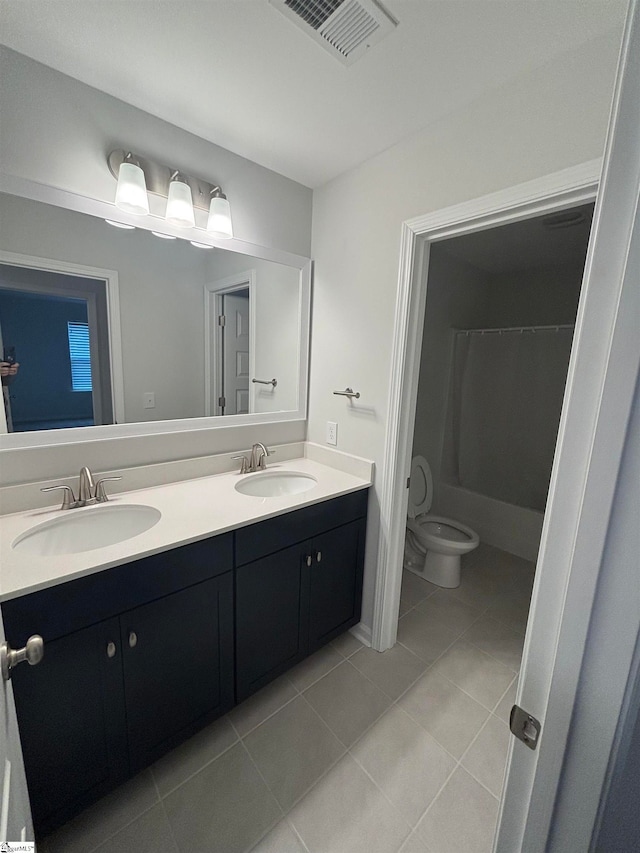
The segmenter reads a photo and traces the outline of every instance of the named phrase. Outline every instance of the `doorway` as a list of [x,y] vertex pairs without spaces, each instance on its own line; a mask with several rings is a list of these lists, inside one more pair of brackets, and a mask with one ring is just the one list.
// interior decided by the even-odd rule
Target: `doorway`
[[[400,645],[430,667],[403,698],[405,708],[458,763],[442,800],[433,809],[433,819],[459,849],[490,850],[500,802],[510,738],[509,713],[515,699],[533,583],[594,206],[587,204],[441,241],[432,246],[424,273],[426,304],[411,455],[426,460],[433,478],[433,506],[421,509],[453,535],[468,528],[480,535],[480,545],[462,556],[461,583],[453,589],[442,588],[430,576],[420,538],[407,533],[397,638]],[[462,831],[445,803],[462,796],[476,818]],[[411,488],[409,500],[423,497],[422,489]]]
[[251,270],[206,285],[204,290],[205,308],[205,415],[235,415],[255,412],[253,396],[255,384],[250,381],[255,375],[255,324],[255,272]]

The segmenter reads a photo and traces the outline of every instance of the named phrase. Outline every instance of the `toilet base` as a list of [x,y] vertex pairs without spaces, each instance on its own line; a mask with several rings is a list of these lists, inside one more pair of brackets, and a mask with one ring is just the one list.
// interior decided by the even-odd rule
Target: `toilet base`
[[428,550],[422,565],[413,560],[405,560],[404,566],[407,570],[429,582],[444,588],[454,589],[460,585],[461,566],[460,555],[449,555]]

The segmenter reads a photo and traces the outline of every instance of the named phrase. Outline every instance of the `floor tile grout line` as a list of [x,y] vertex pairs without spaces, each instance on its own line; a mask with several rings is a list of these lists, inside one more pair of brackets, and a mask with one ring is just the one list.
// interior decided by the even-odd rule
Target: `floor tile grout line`
[[423,839],[418,831],[419,825],[438,799],[458,768],[460,763],[457,760],[452,769],[430,802],[425,808],[417,822],[414,828],[421,840]]
[[[452,679],[440,672],[437,672],[436,674],[447,681],[459,690],[464,693],[467,697],[471,699],[477,704],[489,713],[493,713],[492,708],[489,708],[480,701],[466,690],[455,682]],[[519,674],[515,673],[513,674],[516,676]],[[510,682],[509,685],[510,686],[512,682]]]
[[[297,688],[295,684],[294,685],[298,691],[300,695],[301,695],[323,678],[331,672],[336,669],[343,664],[349,660],[343,656],[341,660],[313,681],[311,682],[302,689]],[[300,662],[304,664],[304,661]]]
[[310,853],[309,849],[305,842],[303,838],[289,817],[289,812],[285,817],[286,822],[302,845],[306,853]]
[[180,847],[176,838],[174,831],[173,824],[172,824],[167,811],[165,802],[163,798],[160,798],[160,804],[168,824],[171,837],[174,843],[176,853],[180,853]]
[[179,783],[162,794],[161,794],[153,773],[153,764],[149,769],[154,777],[160,800],[164,800],[188,782],[198,775],[208,767],[240,743],[241,739],[230,720],[229,721],[233,728],[237,739],[223,749],[216,755],[207,761],[195,771],[186,777]]
[[511,688],[514,683],[519,679],[520,675],[518,671],[514,677],[499,699],[497,701],[492,710],[492,714],[500,719],[501,719],[495,712],[497,708],[503,700]]
[[[345,743],[323,718],[312,704],[303,693],[301,696],[314,713],[322,723],[344,748],[345,752],[349,750],[350,746]],[[354,666],[353,668],[358,672],[359,672]],[[372,725],[376,722],[375,722],[370,725]],[[375,720],[379,719],[379,717]]]
[[246,737],[274,716],[281,710],[292,702],[297,698],[303,694],[296,689],[296,695],[289,698],[266,716],[258,723],[247,730],[244,734],[240,734],[235,724],[230,720],[229,720],[233,726],[239,739],[242,739]]
[[[281,806],[272,790],[262,775],[260,774],[268,789],[276,801],[282,812],[282,819],[286,819],[289,824],[301,841],[307,852],[308,848],[302,837],[291,820],[290,815],[294,808],[303,801],[306,797],[337,765],[348,753],[348,748],[344,746],[334,733],[331,732],[343,748],[342,752],[336,758],[310,786],[286,809]],[[273,824],[261,837],[254,845],[255,846],[278,824]]]
[[349,749],[348,753],[351,759],[355,762],[358,767],[366,776],[387,802],[400,819],[409,827],[409,831],[400,844],[400,849],[412,833],[415,827],[407,817],[389,797],[368,771],[358,760]]
[[[150,806],[144,809],[133,818],[121,826],[113,833],[101,839],[97,845],[82,853],[94,853],[108,841],[112,840],[117,834],[130,826],[137,821],[137,820],[159,804],[159,800]],[[66,827],[66,824],[62,825]]]
[[275,802],[280,814],[268,827],[260,836],[259,838],[244,849],[243,853],[248,853],[286,816],[286,813],[264,777],[261,771],[245,744],[241,738],[240,743],[243,749],[264,785],[267,791]]
[[[488,652],[476,643],[468,639],[465,639],[464,633],[458,640],[463,640],[470,645],[472,645],[480,651],[510,671],[515,675],[519,675],[519,670],[515,670],[510,666],[501,661],[489,652]],[[474,626],[470,626],[469,630]]]

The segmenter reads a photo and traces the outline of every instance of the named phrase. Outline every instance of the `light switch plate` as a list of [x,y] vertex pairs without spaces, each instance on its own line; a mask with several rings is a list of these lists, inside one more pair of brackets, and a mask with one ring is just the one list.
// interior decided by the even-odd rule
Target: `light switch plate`
[[155,392],[144,392],[143,395],[143,408],[148,409],[155,408]]
[[333,446],[337,446],[337,426],[338,426],[336,422],[327,422],[326,437],[326,443]]

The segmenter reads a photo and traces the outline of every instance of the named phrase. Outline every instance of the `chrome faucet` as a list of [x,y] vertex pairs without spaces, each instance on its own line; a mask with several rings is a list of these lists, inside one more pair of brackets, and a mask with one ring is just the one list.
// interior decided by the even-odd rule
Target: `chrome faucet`
[[89,468],[83,465],[79,477],[78,498],[76,499],[72,487],[67,485],[58,485],[41,488],[42,493],[57,490],[64,490],[63,502],[60,508],[64,510],[93,505],[99,503],[109,501],[104,486],[105,482],[122,480],[121,476],[100,478],[96,483]]
[[252,446],[250,461],[250,471],[254,472],[260,470],[266,470],[266,457],[273,454],[273,451],[269,451],[267,447],[259,441]]
[[276,452],[270,450],[262,443],[258,442],[253,445],[251,449],[249,459],[244,453],[230,457],[234,460],[241,460],[240,474],[244,474],[251,473],[266,469],[266,457],[274,454]]
[[81,467],[79,478],[78,505],[84,506],[96,503],[95,485],[92,473],[87,466]]

